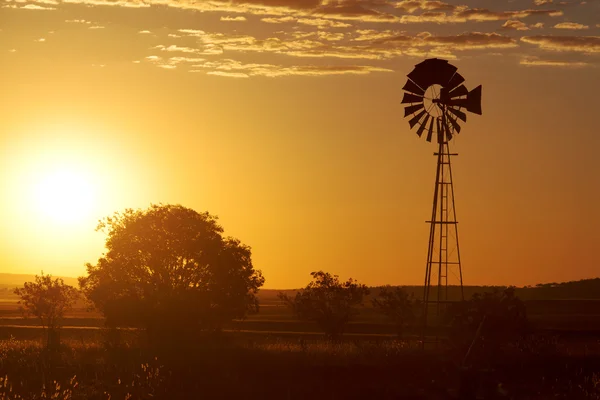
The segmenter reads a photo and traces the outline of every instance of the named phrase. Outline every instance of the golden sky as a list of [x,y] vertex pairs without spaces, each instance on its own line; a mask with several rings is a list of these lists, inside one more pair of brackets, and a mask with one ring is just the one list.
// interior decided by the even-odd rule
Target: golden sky
[[368,0],[249,0],[245,1],[139,0],[0,0],[0,271],[78,276],[84,273],[84,262],[94,262],[103,252],[104,235],[94,231],[96,220],[125,208],[147,207],[151,203],[176,203],[218,215],[226,232],[252,247],[255,266],[263,271],[268,289],[305,286],[311,271],[322,269],[369,284],[419,284],[423,280],[435,169],[435,145],[418,138],[403,117],[402,88],[414,65],[429,57],[447,58],[465,78],[468,89],[483,84],[483,116],[472,115],[450,147],[459,154],[453,165],[465,284],[529,284],[597,277],[600,266],[600,137],[598,114],[600,83],[600,1],[492,0],[463,2]]

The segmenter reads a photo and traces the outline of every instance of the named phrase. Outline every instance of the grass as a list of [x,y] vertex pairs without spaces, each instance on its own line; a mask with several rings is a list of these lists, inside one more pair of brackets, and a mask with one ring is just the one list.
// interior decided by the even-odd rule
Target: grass
[[[268,335],[227,335],[218,341],[204,339],[193,343],[181,344],[175,339],[170,346],[150,349],[142,345],[133,332],[129,332],[119,347],[111,348],[104,345],[105,333],[98,331],[83,340],[64,335],[61,350],[54,352],[45,351],[39,338],[4,340],[0,342],[0,399],[39,399],[46,392],[46,398],[63,399],[187,399],[191,398],[298,399],[395,399],[400,398],[429,399],[444,392],[456,393],[458,387],[460,354],[449,351],[420,352],[417,344],[394,340],[347,340],[335,344],[321,339],[281,338]],[[588,343],[590,351],[582,355],[557,337],[532,337],[514,346],[506,347],[492,363],[493,368],[477,368],[474,379],[482,386],[480,391],[497,390],[498,385],[516,399],[600,399],[600,349],[596,343]]]
[[[393,327],[371,309],[365,309],[348,331],[356,334],[346,336],[342,342],[331,343],[312,333],[318,331],[314,325],[294,320],[287,309],[271,304],[247,320],[233,325],[238,331],[229,332],[219,341],[200,339],[194,343],[183,343],[176,337],[162,348],[150,349],[144,345],[139,332],[124,331],[118,348],[106,345],[107,332],[101,329],[103,322],[98,315],[79,309],[71,313],[64,324],[74,327],[60,332],[63,345],[58,352],[48,352],[41,345],[42,330],[35,328],[37,320],[20,320],[16,304],[2,303],[0,310],[0,399],[187,399],[191,398],[272,399],[350,399],[444,398],[441,393],[456,393],[459,387],[461,351],[420,351],[417,341],[406,342],[371,333],[394,333]],[[473,380],[479,383],[482,397],[486,390],[507,392],[510,399],[600,399],[600,341],[598,337],[573,328],[577,318],[591,326],[595,324],[588,314],[580,317],[567,314],[558,315],[542,310],[529,318],[536,323],[548,326],[562,325],[570,330],[555,334],[537,334],[513,346],[508,346],[491,359],[485,352],[477,359]]]

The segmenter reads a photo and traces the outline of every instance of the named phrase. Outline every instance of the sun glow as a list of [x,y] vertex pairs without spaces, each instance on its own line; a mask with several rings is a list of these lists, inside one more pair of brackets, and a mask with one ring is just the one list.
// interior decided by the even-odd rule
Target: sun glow
[[42,217],[48,218],[57,223],[66,224],[70,224],[79,222],[83,219],[88,219],[94,207],[95,198],[94,191],[94,186],[89,177],[74,169],[58,169],[42,174],[39,179],[34,185],[32,195],[36,210],[40,213]]

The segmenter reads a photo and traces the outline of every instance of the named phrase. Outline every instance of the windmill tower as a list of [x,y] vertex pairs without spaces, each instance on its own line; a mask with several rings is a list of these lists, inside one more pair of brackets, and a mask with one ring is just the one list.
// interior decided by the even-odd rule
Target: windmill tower
[[[431,142],[434,136],[438,144],[438,151],[433,154],[437,159],[437,163],[431,219],[425,222],[430,223],[430,230],[424,284],[422,322],[422,338],[424,343],[426,329],[432,320],[437,320],[446,304],[453,301],[464,300],[463,281],[460,253],[451,163],[451,157],[458,154],[451,153],[449,143],[461,130],[458,120],[466,123],[467,115],[463,110],[481,115],[481,85],[470,91],[463,85],[464,79],[447,60],[432,58],[417,64],[411,73],[407,75],[408,79],[403,88],[405,92],[402,103],[409,105],[405,107],[405,117],[411,116],[409,123],[411,128],[418,126],[416,133],[420,138],[426,131],[426,141]],[[451,293],[449,286],[459,289]]]

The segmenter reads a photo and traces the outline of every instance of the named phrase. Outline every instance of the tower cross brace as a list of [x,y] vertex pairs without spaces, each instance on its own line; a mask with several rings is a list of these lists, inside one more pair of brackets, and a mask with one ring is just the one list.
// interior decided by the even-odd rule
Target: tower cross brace
[[[446,305],[450,302],[464,299],[464,295],[457,220],[456,213],[451,163],[451,157],[459,155],[450,151],[448,140],[439,143],[438,152],[434,153],[437,158],[437,166],[431,219],[425,222],[430,223],[430,229],[424,286],[422,318],[422,339],[424,347],[428,326],[439,323],[439,319]],[[458,293],[449,291],[449,283],[459,287]],[[436,344],[438,338],[436,333]],[[451,278],[455,278],[453,283]]]

